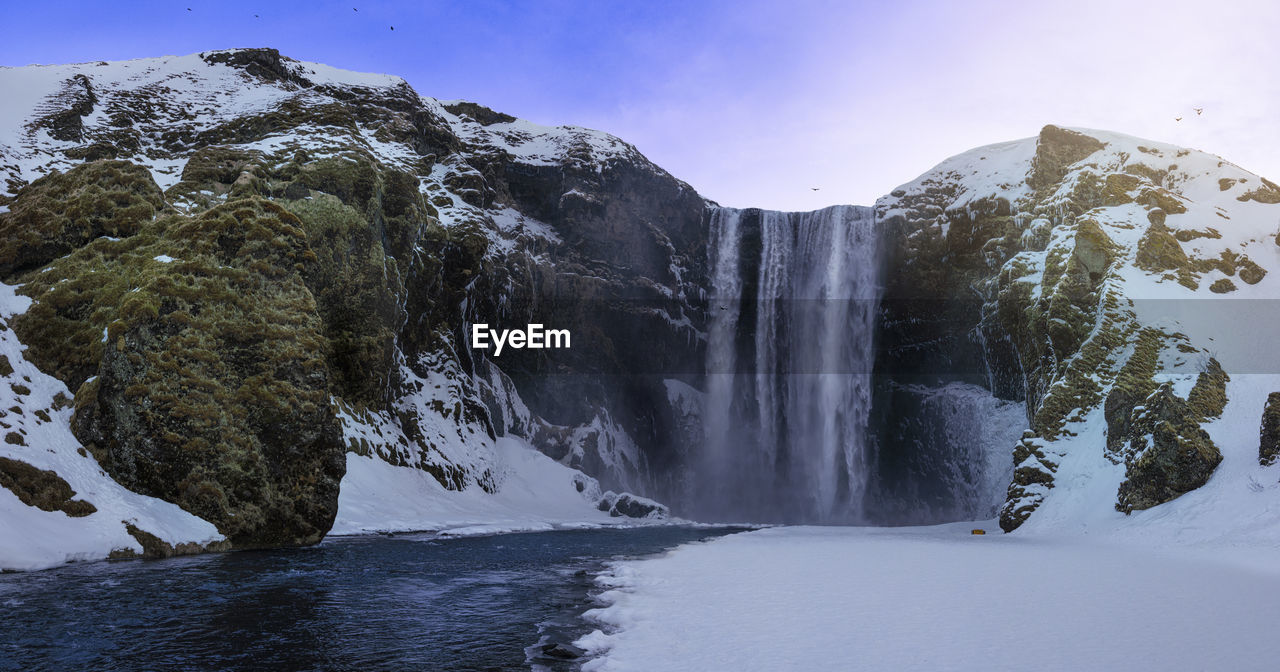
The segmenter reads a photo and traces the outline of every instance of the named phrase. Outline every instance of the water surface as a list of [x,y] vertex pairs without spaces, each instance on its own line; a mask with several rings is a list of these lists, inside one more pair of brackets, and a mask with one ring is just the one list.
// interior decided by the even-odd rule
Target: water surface
[[588,607],[594,573],[610,558],[656,553],[684,542],[722,535],[734,530],[677,527],[542,532],[465,538],[442,538],[431,534],[336,538],[310,548],[228,553],[161,560],[75,564],[42,572],[0,575],[0,670],[355,670],[482,670],[577,669],[577,664],[533,659],[540,643],[571,641],[591,629],[579,616]]

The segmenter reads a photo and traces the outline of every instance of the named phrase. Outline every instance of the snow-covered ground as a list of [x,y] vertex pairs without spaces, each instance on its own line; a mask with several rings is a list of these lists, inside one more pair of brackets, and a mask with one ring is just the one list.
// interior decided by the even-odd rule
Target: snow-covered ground
[[[1214,670],[1272,670],[1280,653],[1273,627],[1280,619],[1280,465],[1258,465],[1258,421],[1267,392],[1280,388],[1275,375],[1233,373],[1224,415],[1204,425],[1224,457],[1207,484],[1170,502],[1126,516],[1113,508],[1122,472],[1105,464],[1101,410],[1079,423],[1078,450],[1070,450],[1041,509],[1013,534],[1003,535],[994,521],[908,528],[775,528],[684,546],[658,558],[615,563],[601,579],[604,606],[587,613],[601,628],[577,644],[600,656],[583,668],[588,672],[711,670]],[[987,535],[969,534],[979,526]]]
[[[500,472],[498,492],[490,495],[475,485],[461,491],[446,490],[433,476],[419,469],[395,466],[381,459],[347,453],[347,473],[341,484],[338,515],[330,535],[345,535],[392,531],[436,531],[452,535],[481,534],[588,527],[656,524],[672,521],[616,518],[595,508],[602,494],[594,480],[549,458],[518,438],[500,437],[494,451]],[[580,493],[575,479],[583,485]]]
[[1280,639],[1273,634],[1280,615],[1280,550],[1275,546],[1220,546],[1217,553],[1169,544],[1141,546],[1114,535],[1092,536],[1001,535],[992,520],[985,536],[970,535],[974,523],[912,528],[773,528],[687,545],[655,559],[618,562],[599,580],[608,590],[600,596],[605,606],[587,613],[602,627],[576,643],[599,657],[584,665],[586,672],[625,672],[835,670],[1272,670],[1280,656]]

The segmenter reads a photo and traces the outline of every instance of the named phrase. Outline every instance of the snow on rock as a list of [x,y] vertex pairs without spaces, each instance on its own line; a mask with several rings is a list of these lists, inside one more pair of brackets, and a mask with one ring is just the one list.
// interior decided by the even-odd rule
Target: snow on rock
[[[117,62],[0,68],[0,123],[0,202],[43,175],[101,158],[120,158],[147,167],[176,211],[193,215],[246,192],[286,200],[313,200],[324,192],[289,170],[336,159],[370,171],[411,175],[437,221],[470,248],[480,236],[487,265],[516,269],[488,288],[502,317],[529,309],[528,270],[543,274],[555,268],[565,242],[551,215],[499,195],[507,190],[493,179],[502,165],[522,164],[522,171],[554,176],[562,168],[577,176],[559,191],[560,206],[593,200],[591,185],[615,169],[640,168],[675,182],[626,143],[608,134],[583,128],[540,126],[461,101],[441,101],[417,95],[402,78],[348,71],[287,58],[270,49],[236,49]],[[497,487],[492,429],[475,403],[489,381],[460,370],[456,345],[417,356],[420,361],[399,362],[393,377],[402,395],[375,411],[338,408],[348,444],[354,452],[430,471],[452,487]],[[565,464],[600,471],[611,487],[634,489],[645,466],[638,446],[606,411],[581,427],[548,426],[510,393],[486,410],[507,416],[495,432],[531,437],[541,423],[546,435],[566,443]],[[435,255],[427,241],[418,242],[410,254]],[[679,184],[699,214],[702,200]],[[180,260],[159,254],[159,264]]]
[[1260,466],[1258,457],[1260,417],[1268,394],[1280,389],[1280,374],[1236,374],[1227,385],[1228,403],[1221,417],[1202,425],[1222,452],[1223,460],[1206,484],[1158,507],[1124,514],[1111,505],[1125,472],[1111,463],[1097,446],[1105,445],[1105,421],[1097,409],[1072,426],[1078,435],[1065,439],[1060,449],[1064,457],[1055,474],[1058,486],[1047,490],[1040,508],[1017,533],[1040,538],[1104,537],[1157,546],[1174,543],[1210,554],[1240,546],[1280,549],[1280,465]]
[[654,500],[626,493],[619,494],[608,490],[600,499],[596,509],[607,512],[613,517],[621,517],[651,519],[661,519],[669,517],[669,508]]
[[[224,537],[209,523],[168,502],[129,491],[110,478],[70,432],[71,394],[61,382],[43,373],[23,358],[24,347],[6,324],[0,331],[0,372],[11,369],[0,382],[0,423],[6,440],[0,443],[0,457],[20,461],[41,470],[51,470],[74,490],[73,499],[87,502],[97,509],[89,515],[73,517],[61,510],[47,511],[26,504],[10,489],[0,486],[0,570],[35,570],[73,561],[105,559],[114,552],[141,555],[145,549],[125,526],[130,525],[171,545],[194,544],[203,547],[222,541]],[[30,300],[15,294],[13,286],[0,284],[0,325],[30,306]]]
[[[577,126],[546,126],[496,113],[466,101],[441,101],[433,99],[423,99],[448,122],[456,135],[473,145],[507,153],[520,163],[538,166],[562,165],[567,157],[599,173],[611,162],[624,161],[649,163],[633,146],[610,134]],[[481,120],[475,118],[480,109],[494,117]]]
[[918,528],[777,528],[726,536],[704,543],[687,544],[657,558],[616,562],[600,579],[602,607],[586,612],[601,628],[574,643],[596,657],[582,666],[585,672],[734,670],[738,672],[843,669],[892,670],[980,669],[985,670],[1103,670],[1133,667],[1164,670],[1271,669],[1280,647],[1271,630],[1280,610],[1271,597],[1280,587],[1274,549],[1222,549],[1219,556],[1139,548],[1111,543],[970,534],[971,523]]
[[[1207,430],[1213,445],[1199,441],[1203,464],[1211,471],[1219,450],[1225,460],[1204,488],[1229,478],[1237,489],[1271,478],[1257,463],[1257,425],[1270,382],[1240,383],[1242,377],[1280,374],[1280,356],[1268,338],[1276,325],[1272,303],[1280,297],[1280,186],[1208,153],[1110,132],[1047,126],[1038,137],[975,149],[946,161],[877,202],[877,217],[896,232],[901,265],[890,272],[889,307],[907,305],[898,298],[937,298],[948,301],[949,319],[966,321],[977,336],[991,386],[1007,396],[1026,395],[1029,433],[1012,446],[1017,464],[1000,522],[1010,530],[1029,519],[1060,528],[1117,517],[1116,507],[1154,510],[1133,517],[1147,519],[1198,483],[1178,477],[1176,465],[1148,437],[1124,434],[1138,426],[1148,395],[1167,388],[1164,413],[1179,413],[1184,440]],[[885,321],[920,339],[928,338],[932,315],[909,314],[909,308]],[[1132,505],[1116,499],[1120,484],[1155,487]],[[1214,399],[1226,381],[1225,416]],[[1162,490],[1154,482],[1168,477],[1180,487]],[[1224,434],[1226,416],[1236,417],[1233,435]]]
[[500,437],[493,448],[501,485],[491,494],[474,485],[459,491],[446,489],[431,475],[419,469],[394,466],[380,459],[347,453],[347,473],[341,484],[338,515],[331,533],[337,535],[390,531],[437,531],[455,535],[559,529],[573,527],[638,524],[642,521],[612,516],[595,506],[601,494],[593,479],[558,463],[515,437]]
[[[291,99],[307,106],[329,101],[332,87],[396,88],[408,86],[402,79],[386,75],[359,73],[278,57],[280,73],[265,73],[261,67],[238,67],[230,62],[238,52],[252,57],[269,50],[234,50],[109,62],[13,67],[0,67],[0,90],[6,93],[0,104],[0,194],[12,194],[14,184],[26,183],[55,169],[64,171],[82,160],[65,156],[65,151],[97,141],[110,145],[118,156],[148,166],[163,190],[178,182],[185,162],[184,152],[175,151],[175,137],[194,137],[239,118],[270,112]],[[59,118],[67,131],[49,130],[48,118],[66,113],[73,93],[86,91],[93,111]],[[150,117],[138,117],[138,109],[146,109]]]

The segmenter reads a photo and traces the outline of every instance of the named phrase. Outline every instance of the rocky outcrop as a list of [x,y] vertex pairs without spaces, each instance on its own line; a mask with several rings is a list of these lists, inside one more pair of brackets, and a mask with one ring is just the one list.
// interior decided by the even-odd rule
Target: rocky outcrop
[[[596,473],[608,487],[642,489],[651,484],[649,461],[636,444],[653,445],[656,463],[679,454],[663,379],[668,372],[697,372],[696,328],[706,205],[696,193],[614,137],[586,129],[538,127],[472,103],[439,104],[395,78],[338,74],[286,58],[271,48],[214,52],[177,59],[190,73],[179,85],[152,80],[153,62],[68,66],[75,73],[49,100],[77,113],[38,153],[22,154],[47,123],[31,125],[21,143],[6,144],[4,211],[0,213],[0,273],[34,301],[13,323],[31,361],[75,391],[75,433],[113,478],[134,490],[168,500],[216,524],[236,548],[315,542],[332,522],[346,450],[426,471],[447,488],[497,488],[491,449],[498,434],[517,433],[566,464]],[[573,332],[574,348],[560,352],[508,351],[499,361],[470,351],[465,328],[476,321],[506,327],[538,322]],[[644,507],[629,498],[623,508],[633,513]]]
[[39,129],[48,132],[52,139],[64,141],[79,141],[83,139],[85,127],[82,119],[92,113],[99,100],[90,81],[84,74],[76,74],[63,81],[57,93],[46,99],[37,111],[37,117],[27,126],[33,130]]
[[1259,463],[1265,466],[1272,464],[1280,457],[1280,392],[1273,392],[1268,395],[1263,411],[1260,432]]
[[219,552],[231,550],[232,546],[231,541],[218,541],[201,544],[196,542],[186,542],[175,544],[169,543],[131,523],[125,522],[126,529],[129,535],[133,537],[143,549],[141,555],[132,549],[124,548],[116,549],[109,554],[109,559],[127,559],[136,558],[159,559],[212,552]]
[[1128,440],[1126,448],[1126,478],[1119,488],[1116,509],[1127,513],[1139,509],[1146,509],[1171,500],[1204,484],[1222,460],[1221,454],[1208,435],[1198,424],[1199,417],[1188,408],[1186,402],[1175,395],[1170,385],[1165,384],[1145,399],[1142,405],[1133,409],[1122,438]]
[[[892,386],[910,383],[936,386],[954,380],[977,382],[1001,397],[1025,401],[1029,431],[1014,448],[1014,474],[1000,518],[1006,532],[1024,523],[1051,495],[1066,456],[1076,451],[1100,451],[1109,463],[1126,472],[1115,506],[1126,511],[1157,505],[1204,483],[1222,457],[1201,424],[1223,412],[1227,376],[1206,348],[1134,302],[1137,296],[1205,290],[1209,296],[1235,288],[1234,278],[1254,285],[1268,274],[1256,261],[1273,226],[1264,213],[1231,205],[1254,178],[1207,155],[1112,134],[1046,127],[1034,141],[985,147],[951,159],[876,204],[889,239],[876,413],[885,451],[913,418],[894,406]],[[1105,447],[1082,440],[1088,424],[1106,424]],[[1184,393],[1161,383],[1169,378],[1198,381]],[[1231,183],[1219,189],[1222,173],[1232,172]]]
[[266,82],[287,82],[306,87],[313,86],[313,83],[301,74],[298,68],[289,66],[289,59],[282,58],[278,50],[269,48],[258,48],[254,49],[239,49],[216,52],[209,52],[201,55],[204,61],[211,64],[224,64],[244,70],[245,72]]
[[650,499],[626,493],[615,493],[610,491],[603,494],[597,505],[597,509],[608,513],[613,517],[623,517],[641,519],[647,518],[652,519],[666,518],[670,515],[668,507]]
[[107,329],[98,375],[77,390],[74,428],[78,437],[117,481],[133,490],[174,502],[212,523],[238,548],[313,543],[324,537],[336,514],[338,486],[346,465],[339,425],[329,405],[330,389],[320,317],[300,271],[315,259],[299,220],[276,204],[256,199],[232,201],[188,220],[170,220],[147,251],[166,250],[168,254],[134,261],[136,289],[123,296]]

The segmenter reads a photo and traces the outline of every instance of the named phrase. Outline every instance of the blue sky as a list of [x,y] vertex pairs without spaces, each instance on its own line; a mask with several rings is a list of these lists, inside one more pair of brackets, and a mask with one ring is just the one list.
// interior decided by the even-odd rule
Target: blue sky
[[1045,123],[1102,128],[1205,149],[1273,179],[1280,179],[1280,73],[1280,2],[1099,2],[1043,3],[978,0],[963,2],[694,1],[678,2],[569,1],[269,2],[182,0],[175,2],[68,2],[6,3],[0,65],[137,58],[240,46],[271,46],[294,58],[402,76],[425,96],[468,99],[541,123],[585,125],[618,134],[705,195],[727,205],[806,210],[834,203],[868,203],[950,155],[975,146],[1032,135]]

